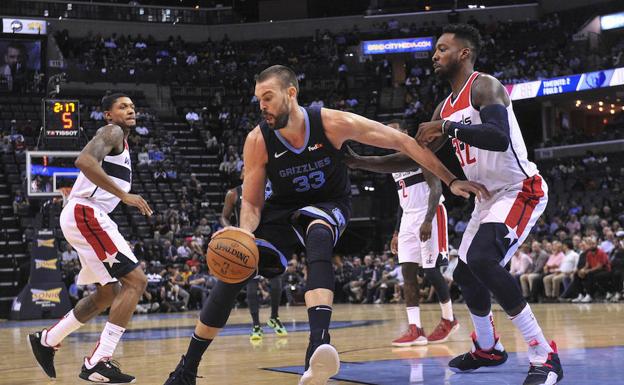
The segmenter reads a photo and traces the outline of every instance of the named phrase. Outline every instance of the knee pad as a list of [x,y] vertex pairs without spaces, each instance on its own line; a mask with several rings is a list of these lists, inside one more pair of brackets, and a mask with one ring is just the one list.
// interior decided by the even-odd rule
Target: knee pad
[[225,325],[230,314],[232,308],[240,291],[247,283],[247,281],[234,284],[230,284],[218,281],[210,293],[207,301],[202,308],[200,315],[200,321],[205,325],[216,328],[223,328]]
[[333,231],[327,226],[320,223],[315,223],[310,226],[307,232],[306,247],[308,267],[308,271],[307,290],[322,288],[334,291],[334,270],[331,261],[333,250]]

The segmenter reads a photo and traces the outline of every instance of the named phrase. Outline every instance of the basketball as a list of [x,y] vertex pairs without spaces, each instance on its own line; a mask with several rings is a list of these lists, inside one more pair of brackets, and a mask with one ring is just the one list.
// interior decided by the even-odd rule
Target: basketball
[[241,231],[233,230],[226,230],[213,238],[209,244],[207,254],[207,263],[211,273],[220,280],[227,283],[238,283],[244,281],[257,271],[258,264],[259,252],[253,238]]

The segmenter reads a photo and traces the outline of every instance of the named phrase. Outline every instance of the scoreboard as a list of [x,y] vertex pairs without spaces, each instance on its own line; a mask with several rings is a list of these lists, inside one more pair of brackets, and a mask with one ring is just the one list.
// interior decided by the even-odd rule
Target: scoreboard
[[48,138],[79,138],[80,123],[79,100],[51,99],[44,99],[44,120],[45,136]]

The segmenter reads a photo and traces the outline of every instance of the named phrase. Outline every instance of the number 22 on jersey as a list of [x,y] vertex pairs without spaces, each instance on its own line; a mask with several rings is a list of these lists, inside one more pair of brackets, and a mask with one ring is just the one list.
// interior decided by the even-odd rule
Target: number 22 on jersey
[[470,149],[470,145],[466,143],[462,142],[456,138],[452,138],[452,144],[454,148],[458,158],[461,166],[463,167],[468,164],[476,163],[476,158],[473,156],[471,159]]

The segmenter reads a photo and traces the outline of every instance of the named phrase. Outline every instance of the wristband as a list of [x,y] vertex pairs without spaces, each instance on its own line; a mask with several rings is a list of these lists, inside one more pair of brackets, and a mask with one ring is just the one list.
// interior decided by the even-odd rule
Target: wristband
[[449,189],[450,189],[453,183],[461,179],[457,177],[455,177],[448,185]]

